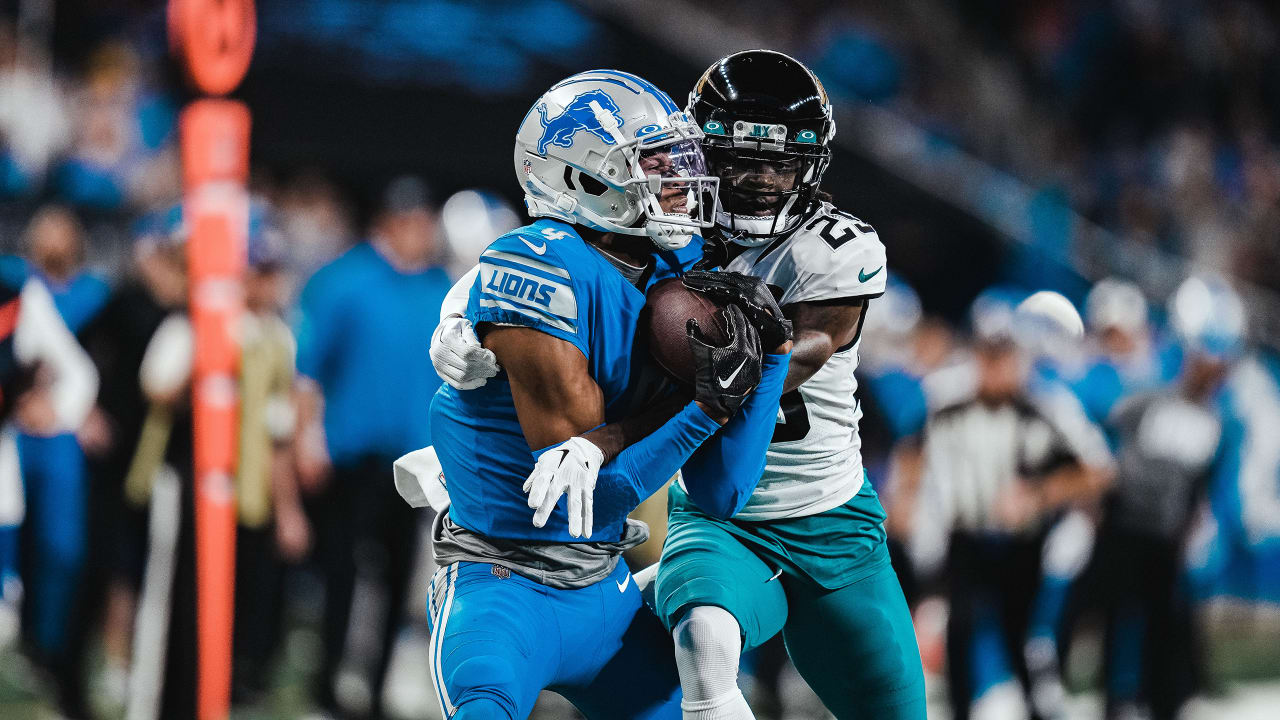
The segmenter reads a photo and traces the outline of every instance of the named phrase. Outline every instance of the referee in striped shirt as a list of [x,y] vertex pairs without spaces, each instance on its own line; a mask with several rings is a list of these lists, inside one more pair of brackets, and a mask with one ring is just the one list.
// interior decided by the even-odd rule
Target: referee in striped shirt
[[917,569],[924,577],[943,566],[950,597],[947,643],[949,685],[955,719],[967,719],[973,699],[1000,680],[985,663],[975,668],[974,641],[979,632],[998,632],[1007,663],[1025,690],[1030,685],[1023,650],[1040,573],[1041,549],[1048,526],[1065,508],[1095,502],[1110,475],[1112,462],[1102,431],[1089,420],[1071,390],[1037,372],[1022,316],[1011,297],[990,290],[977,298],[971,311],[974,339],[973,357],[925,383],[945,387],[949,398],[932,412],[916,448],[918,477],[906,484],[916,486],[910,552]]

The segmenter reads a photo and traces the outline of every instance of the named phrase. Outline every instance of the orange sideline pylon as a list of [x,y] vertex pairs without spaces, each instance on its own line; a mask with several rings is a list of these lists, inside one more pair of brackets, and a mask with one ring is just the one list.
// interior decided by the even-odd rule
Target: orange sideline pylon
[[[193,376],[195,515],[197,587],[197,717],[201,720],[224,720],[229,716],[233,623],[236,510],[233,482],[237,452],[239,346],[234,332],[243,310],[242,279],[246,263],[249,205],[247,186],[249,162],[250,113],[239,101],[205,98],[192,101],[180,116],[181,157],[183,168],[183,216],[188,228],[189,311],[195,335],[195,364]],[[205,95],[218,96],[232,91],[244,77],[251,56],[256,28],[253,0],[169,0],[170,47],[182,59],[193,86]]]

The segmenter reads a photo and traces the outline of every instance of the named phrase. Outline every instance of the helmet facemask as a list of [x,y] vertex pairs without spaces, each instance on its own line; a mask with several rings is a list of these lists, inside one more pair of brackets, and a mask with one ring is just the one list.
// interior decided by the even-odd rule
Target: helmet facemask
[[[661,248],[672,250],[681,248],[688,244],[696,230],[715,225],[719,179],[708,172],[701,144],[702,131],[682,113],[672,113],[667,129],[653,124],[651,133],[647,127],[635,138],[629,141],[621,139],[607,154],[602,165],[605,170],[601,178],[627,195],[629,205],[638,210],[629,226],[608,228],[621,234],[646,235]],[[625,167],[629,176],[620,181],[611,180],[619,167]]]
[[[734,137],[708,136],[704,144],[708,163],[713,173],[721,179],[717,223],[732,241],[747,246],[762,245],[797,228],[815,210],[819,184],[830,159],[829,149],[819,144],[788,142],[784,140],[747,137],[736,131]],[[771,126],[740,122],[735,125],[757,128],[774,128],[785,138],[786,126]]]
[[625,72],[603,69],[580,73],[562,81],[543,94],[526,115],[516,135],[514,165],[530,216],[552,218],[599,232],[648,237],[662,249],[684,248],[699,229],[715,226],[719,179],[708,173],[701,145],[704,131],[666,95],[642,79]]

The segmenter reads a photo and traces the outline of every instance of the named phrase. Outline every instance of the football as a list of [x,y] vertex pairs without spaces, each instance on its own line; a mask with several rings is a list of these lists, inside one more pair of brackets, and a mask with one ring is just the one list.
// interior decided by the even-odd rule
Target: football
[[695,366],[686,331],[687,320],[694,319],[709,343],[722,345],[729,339],[720,306],[704,295],[689,289],[676,277],[656,283],[647,295],[644,321],[650,353],[660,367],[676,379],[690,385],[694,382]]

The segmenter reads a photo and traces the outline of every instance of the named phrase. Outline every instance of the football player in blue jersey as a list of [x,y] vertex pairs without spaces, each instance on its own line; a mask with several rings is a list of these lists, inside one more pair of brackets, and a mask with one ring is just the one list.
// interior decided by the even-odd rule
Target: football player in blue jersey
[[[1149,717],[1158,719],[1179,717],[1182,705],[1199,690],[1204,676],[1189,583],[1186,576],[1189,539],[1196,524],[1197,509],[1213,483],[1214,469],[1231,466],[1231,457],[1238,452],[1241,426],[1230,419],[1232,405],[1247,417],[1256,408],[1276,407],[1276,386],[1255,373],[1262,368],[1243,359],[1247,314],[1243,302],[1229,284],[1220,278],[1192,276],[1171,297],[1167,318],[1181,348],[1182,370],[1171,384],[1132,393],[1116,404],[1108,420],[1117,442],[1117,471],[1100,522],[1092,577],[1104,616],[1104,678],[1107,718]],[[1263,445],[1263,459],[1280,446],[1274,431],[1269,438],[1252,438],[1249,450]],[[1242,404],[1234,395],[1242,380],[1250,395]],[[1274,462],[1265,483],[1275,488]],[[1236,465],[1230,481],[1235,483],[1242,465]],[[1229,523],[1218,523],[1219,531],[1228,530]]]
[[[868,301],[885,290],[885,249],[871,226],[833,206],[819,190],[835,130],[832,107],[818,78],[794,58],[765,49],[730,54],[708,68],[690,96],[689,111],[701,130],[721,196],[715,222],[726,242],[712,243],[702,266],[729,271],[685,274],[685,286],[741,306],[762,338],[774,334],[769,321],[781,312],[795,324],[795,343],[767,458],[757,485],[731,518],[722,513],[728,504],[710,505],[691,484],[690,466],[670,489],[668,531],[655,583],[655,610],[673,635],[684,692],[683,717],[687,720],[721,720],[753,717],[737,685],[739,655],[782,632],[796,667],[836,717],[921,718],[925,711],[924,683],[911,618],[885,547],[884,512],[862,468],[855,379],[861,323]],[[461,326],[453,334],[433,336],[433,363],[447,383],[483,382],[484,364]]]
[[1105,423],[1113,407],[1129,395],[1167,384],[1175,378],[1180,368],[1181,356],[1179,345],[1159,337],[1151,327],[1147,302],[1141,290],[1133,283],[1116,278],[1107,278],[1098,282],[1088,294],[1085,305],[1088,328],[1096,346],[1094,354],[1078,377],[1068,380],[1094,422]]
[[636,333],[647,290],[656,282],[680,275],[703,255],[696,231],[714,218],[717,179],[706,174],[698,129],[668,96],[640,78],[618,71],[598,70],[574,75],[545,92],[522,121],[515,145],[515,170],[535,222],[500,237],[484,252],[476,269],[456,287],[452,302],[465,301],[437,332],[479,334],[472,352],[490,355],[503,369],[490,379],[477,377],[467,390],[444,385],[432,401],[431,429],[450,502],[433,527],[433,551],[440,568],[431,582],[432,678],[446,718],[524,718],[544,687],[562,694],[590,718],[680,718],[679,684],[670,636],[646,609],[619,553],[646,540],[648,529],[626,515],[681,469],[688,492],[706,510],[728,518],[745,504],[762,472],[787,369],[790,329],[777,307],[725,309],[728,343],[713,346],[693,320],[687,327],[696,373],[692,400],[672,393]]

